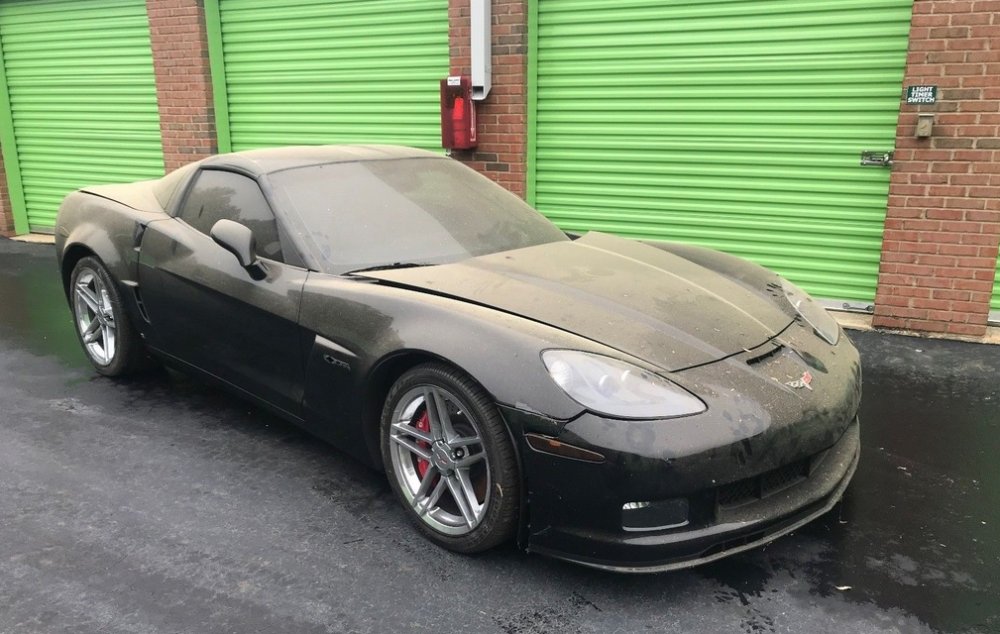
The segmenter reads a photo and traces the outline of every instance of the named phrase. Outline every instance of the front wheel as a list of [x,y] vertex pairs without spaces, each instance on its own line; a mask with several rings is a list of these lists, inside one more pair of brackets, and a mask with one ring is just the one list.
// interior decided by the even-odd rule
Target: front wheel
[[520,478],[513,449],[504,424],[488,394],[469,377],[443,364],[430,363],[408,370],[392,387],[386,399],[381,419],[381,448],[383,461],[391,486],[412,521],[425,536],[438,545],[460,553],[481,552],[510,539],[515,531],[519,507]]
[[123,307],[120,293],[110,274],[100,260],[93,256],[81,258],[76,264],[71,275],[70,298],[77,334],[86,355],[99,373],[109,376],[118,376],[131,373],[141,368],[145,359],[145,351],[140,337],[129,321]]

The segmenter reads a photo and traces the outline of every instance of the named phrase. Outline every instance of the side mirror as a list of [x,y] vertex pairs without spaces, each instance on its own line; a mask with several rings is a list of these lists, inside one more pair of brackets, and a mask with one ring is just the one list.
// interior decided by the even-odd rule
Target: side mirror
[[214,241],[235,256],[242,267],[247,270],[253,279],[259,280],[266,276],[266,270],[255,254],[256,246],[252,231],[244,225],[227,219],[221,219],[214,224],[210,233]]

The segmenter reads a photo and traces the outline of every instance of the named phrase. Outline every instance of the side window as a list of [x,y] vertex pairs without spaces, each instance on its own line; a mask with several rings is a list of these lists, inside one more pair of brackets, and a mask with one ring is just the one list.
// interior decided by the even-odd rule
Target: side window
[[242,223],[253,231],[256,242],[258,256],[283,262],[281,244],[275,218],[256,182],[252,179],[236,173],[219,170],[201,170],[178,213],[180,218],[204,234],[209,235],[212,227],[219,219],[227,219]]

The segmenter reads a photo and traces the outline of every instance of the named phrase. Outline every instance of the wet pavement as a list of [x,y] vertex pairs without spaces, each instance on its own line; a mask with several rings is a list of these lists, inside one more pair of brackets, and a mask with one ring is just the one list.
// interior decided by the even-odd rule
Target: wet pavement
[[79,349],[55,270],[52,247],[0,241],[0,628],[0,632],[483,632],[516,633],[569,632],[1000,632],[1000,347],[852,331],[864,361],[863,444],[860,468],[841,506],[809,526],[762,549],[689,571],[648,576],[625,576],[594,571],[506,548],[474,558],[453,555],[430,546],[410,528],[382,476],[259,409],[180,375],[159,371],[136,380],[118,381],[96,376]]

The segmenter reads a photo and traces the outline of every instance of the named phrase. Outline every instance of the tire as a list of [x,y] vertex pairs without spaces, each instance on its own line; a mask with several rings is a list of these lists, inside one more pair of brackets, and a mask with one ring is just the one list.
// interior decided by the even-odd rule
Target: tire
[[413,368],[402,375],[391,388],[385,400],[381,420],[381,449],[383,464],[391,486],[409,518],[425,537],[448,550],[468,554],[485,551],[511,539],[516,529],[520,504],[520,478],[514,451],[506,428],[490,396],[468,376],[444,364],[428,363]]
[[98,258],[90,256],[79,260],[72,271],[69,302],[74,319],[75,330],[85,354],[99,374],[110,376],[123,376],[135,373],[146,366],[146,353],[141,338],[126,315],[119,290],[110,273]]

